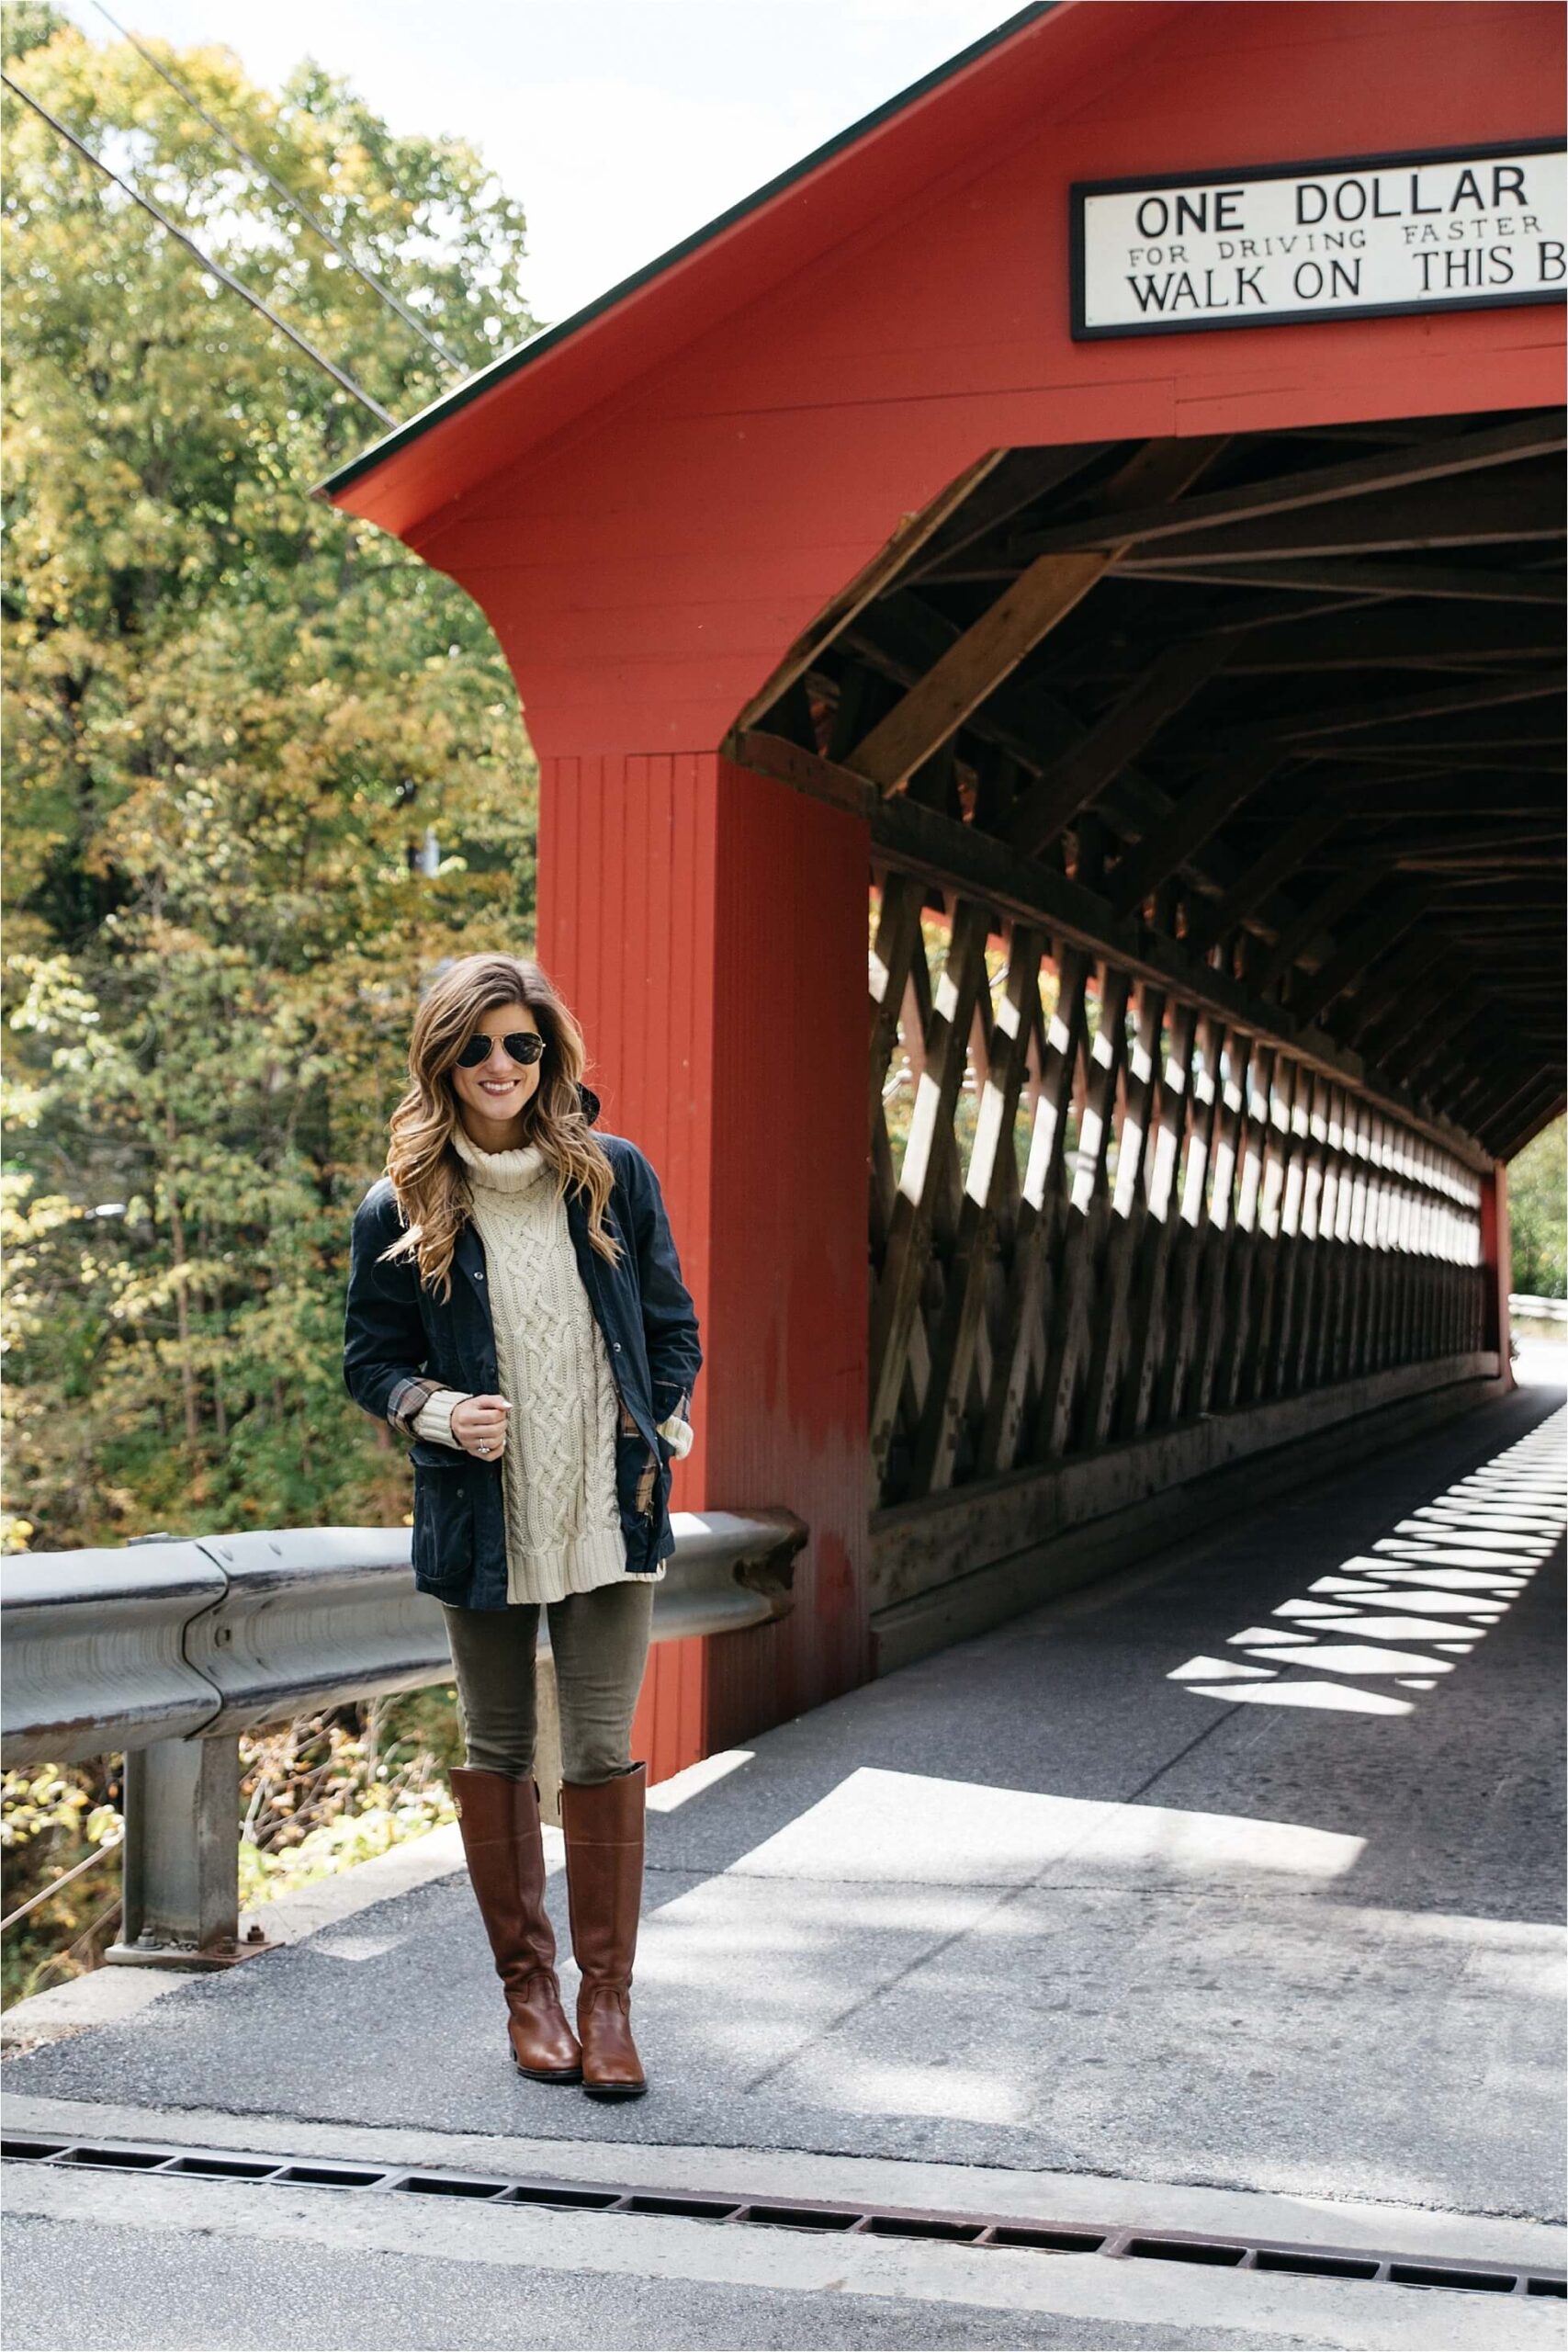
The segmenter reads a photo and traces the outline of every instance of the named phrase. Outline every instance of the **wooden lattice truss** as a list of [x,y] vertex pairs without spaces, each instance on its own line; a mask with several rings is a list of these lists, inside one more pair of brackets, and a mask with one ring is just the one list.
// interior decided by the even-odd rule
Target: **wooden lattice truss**
[[879,877],[871,958],[871,1447],[879,1500],[889,1503],[1135,1439],[1202,1413],[1268,1402],[1398,1365],[1465,1356],[1483,1344],[1478,1170],[1346,1086],[1167,987],[1014,919],[997,936],[984,903],[952,892],[943,922],[924,912],[921,878],[892,868]]

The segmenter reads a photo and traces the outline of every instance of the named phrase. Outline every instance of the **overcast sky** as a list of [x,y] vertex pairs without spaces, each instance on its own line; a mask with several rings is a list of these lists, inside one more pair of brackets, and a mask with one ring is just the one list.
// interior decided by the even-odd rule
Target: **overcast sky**
[[[347,78],[397,130],[460,134],[476,143],[529,216],[528,299],[541,324],[558,322],[1008,17],[1017,0],[117,0],[107,2],[130,30],[186,47],[217,41],[234,49],[254,79],[275,87],[303,54]],[[64,3],[94,39],[115,38],[91,0]]]

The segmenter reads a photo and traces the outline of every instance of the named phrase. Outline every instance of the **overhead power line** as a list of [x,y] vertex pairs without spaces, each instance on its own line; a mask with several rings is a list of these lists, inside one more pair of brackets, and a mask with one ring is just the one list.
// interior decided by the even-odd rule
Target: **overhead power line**
[[202,267],[252,307],[388,428],[395,428],[398,420],[377,400],[278,314],[255,293],[208,254],[154,203],[100,158],[9,74],[0,71],[0,83],[23,101],[101,174],[113,182],[195,257]]
[[267,181],[271,187],[386,305],[409,325],[449,368],[462,375],[468,372],[465,363],[447,350],[413,311],[399,296],[374,276],[286,184],[204,107],[198,99],[130,32],[119,24],[101,0],[92,0],[99,14],[235,154]]

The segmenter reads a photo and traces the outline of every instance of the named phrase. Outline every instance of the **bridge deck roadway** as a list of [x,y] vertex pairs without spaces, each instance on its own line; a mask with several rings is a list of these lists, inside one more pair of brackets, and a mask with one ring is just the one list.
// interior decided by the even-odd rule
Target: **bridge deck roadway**
[[853,2158],[885,2160],[931,2186],[945,2165],[1078,2180],[1078,2209],[1126,2181],[1263,2195],[1275,2234],[1332,2241],[1363,2200],[1497,2222],[1561,2214],[1562,1389],[1536,1385],[1365,1466],[804,1716],[654,1793],[635,2016],[653,2091],[641,2103],[612,2108],[519,2080],[506,2064],[496,1984],[465,1877],[453,1870],[223,1976],[186,1979],[141,2011],[13,2059],[5,2074],[18,2116],[136,2110],[175,2138],[219,2116],[308,2148],[334,2129],[449,2148],[466,2135],[560,2145],[565,2169],[623,2179],[754,2168]]

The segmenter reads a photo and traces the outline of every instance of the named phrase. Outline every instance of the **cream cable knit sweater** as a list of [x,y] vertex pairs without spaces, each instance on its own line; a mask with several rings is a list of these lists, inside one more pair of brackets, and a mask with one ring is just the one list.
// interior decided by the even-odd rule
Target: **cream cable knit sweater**
[[[510,1401],[502,1464],[509,1603],[547,1603],[626,1577],[626,1554],[616,1492],[618,1401],[605,1343],[578,1269],[563,1202],[538,1145],[493,1153],[479,1149],[458,1125],[451,1140],[469,1170],[473,1219],[484,1247],[501,1394]],[[418,1436],[455,1446],[450,1413],[467,1392],[442,1389],[433,1395],[412,1424]],[[661,1562],[652,1581],[665,1577]]]

